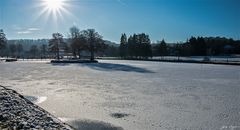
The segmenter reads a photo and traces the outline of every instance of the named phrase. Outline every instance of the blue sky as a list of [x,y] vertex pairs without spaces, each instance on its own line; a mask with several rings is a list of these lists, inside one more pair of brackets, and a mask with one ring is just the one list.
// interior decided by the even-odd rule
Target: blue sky
[[46,12],[41,15],[39,14],[45,9],[42,0],[0,0],[0,28],[4,29],[8,39],[13,39],[28,38],[32,39],[45,38],[50,38],[53,32],[59,32],[67,36],[70,26],[77,25],[80,29],[95,28],[105,39],[117,42],[119,42],[121,33],[125,33],[129,35],[133,33],[140,33],[144,32],[150,35],[151,40],[154,41],[164,39],[168,42],[184,41],[191,36],[219,36],[230,37],[236,39],[240,39],[240,0],[63,0],[66,2],[63,6],[66,11],[62,10],[60,14],[56,16],[51,11],[48,16]]

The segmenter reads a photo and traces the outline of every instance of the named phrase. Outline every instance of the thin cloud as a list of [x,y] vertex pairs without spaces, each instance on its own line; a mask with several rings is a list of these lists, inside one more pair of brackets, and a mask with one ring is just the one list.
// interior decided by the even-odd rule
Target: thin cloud
[[37,28],[28,28],[28,31],[39,31],[41,29]]
[[17,32],[17,34],[31,34],[33,32],[29,31],[21,31]]
[[35,32],[41,30],[38,28],[30,27],[32,28],[23,29],[19,29],[17,30],[17,34],[31,34]]

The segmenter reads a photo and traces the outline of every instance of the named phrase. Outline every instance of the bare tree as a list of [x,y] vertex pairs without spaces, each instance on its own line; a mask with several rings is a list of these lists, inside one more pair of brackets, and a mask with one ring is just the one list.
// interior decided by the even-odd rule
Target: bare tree
[[103,49],[105,46],[103,39],[102,41],[102,36],[97,32],[93,29],[87,29],[89,30],[84,30],[83,32],[83,36],[87,39],[88,47],[89,52],[90,50],[91,56],[90,60],[93,61],[94,59],[94,53],[99,51],[103,50]]
[[81,51],[85,50],[87,46],[87,41],[83,34],[80,31],[76,26],[74,26],[70,28],[70,33],[71,37],[70,35],[71,38],[70,43],[71,41],[71,46],[73,55],[76,59],[77,56],[76,55],[78,54],[80,60],[81,56]]
[[52,39],[49,40],[49,47],[50,51],[55,53],[57,56],[58,61],[60,58],[60,50],[61,44],[65,43],[64,42],[63,37],[63,35],[59,33],[53,33],[52,35]]

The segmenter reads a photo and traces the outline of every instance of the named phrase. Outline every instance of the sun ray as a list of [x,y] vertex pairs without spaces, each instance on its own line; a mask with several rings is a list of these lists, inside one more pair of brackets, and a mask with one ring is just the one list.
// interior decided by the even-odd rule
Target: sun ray
[[50,24],[52,25],[57,29],[60,24],[65,21],[67,17],[71,17],[75,16],[67,9],[71,6],[68,0],[41,0],[39,4],[36,7],[41,9],[38,14],[34,16],[33,21],[34,22],[39,21],[37,20],[42,20],[46,22],[45,25],[45,26]]

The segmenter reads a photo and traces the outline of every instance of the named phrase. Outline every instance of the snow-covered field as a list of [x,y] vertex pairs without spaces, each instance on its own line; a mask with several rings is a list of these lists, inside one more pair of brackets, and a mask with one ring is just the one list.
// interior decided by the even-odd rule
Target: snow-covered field
[[54,115],[78,128],[87,129],[94,129],[101,128],[111,130],[119,130],[123,129],[128,130],[170,130],[174,129],[179,130],[225,130],[240,129],[240,66],[210,65],[195,64],[175,63],[147,62],[141,61],[112,61],[101,61],[97,64],[50,64],[45,61],[41,62],[33,61],[23,61],[8,63],[4,62],[0,62],[0,84],[16,90],[40,106]]

